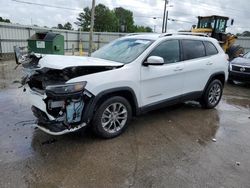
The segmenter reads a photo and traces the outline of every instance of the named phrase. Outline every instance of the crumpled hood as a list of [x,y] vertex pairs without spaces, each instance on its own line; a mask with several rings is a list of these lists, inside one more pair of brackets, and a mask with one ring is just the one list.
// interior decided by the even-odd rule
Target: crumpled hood
[[250,66],[250,59],[240,57],[233,59],[231,62],[231,64],[245,66]]
[[41,68],[48,68],[61,70],[68,67],[87,66],[122,66],[123,64],[124,63],[119,63],[102,59],[90,57],[71,56],[53,55],[44,55],[39,61],[38,66]]

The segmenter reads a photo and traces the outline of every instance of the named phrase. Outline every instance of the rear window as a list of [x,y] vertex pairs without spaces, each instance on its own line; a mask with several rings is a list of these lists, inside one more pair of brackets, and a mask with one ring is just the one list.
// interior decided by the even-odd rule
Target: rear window
[[206,56],[205,48],[203,43],[202,41],[194,40],[182,40],[183,52],[183,58],[184,60],[188,60],[202,57]]
[[206,55],[209,56],[213,55],[218,54],[218,50],[217,49],[214,45],[215,44],[210,43],[212,42],[204,41],[204,43],[206,50]]

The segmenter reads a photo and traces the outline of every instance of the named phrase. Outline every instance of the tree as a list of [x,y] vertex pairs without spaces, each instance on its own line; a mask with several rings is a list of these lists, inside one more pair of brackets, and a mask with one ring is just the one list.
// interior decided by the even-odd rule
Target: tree
[[250,31],[245,31],[241,33],[237,33],[236,35],[238,36],[242,36],[249,37],[250,35]]
[[11,23],[9,19],[5,19],[1,17],[0,18],[0,22]]
[[[94,19],[95,23],[94,28],[95,31],[110,31],[108,32],[116,31],[117,25],[117,19],[113,11],[112,12],[109,8],[102,4],[98,4],[95,8],[95,17]],[[91,11],[91,9],[87,7],[78,15],[76,23],[75,24],[79,26],[84,30],[82,31],[89,31],[90,27]]]
[[114,13],[114,11],[111,11],[109,8],[102,4],[98,4],[95,8],[95,23],[94,27],[95,31],[104,31],[111,32],[116,31],[118,21]]
[[69,22],[68,22],[63,25],[59,23],[57,26],[58,27],[53,27],[51,28],[58,29],[62,29],[69,30],[73,30],[72,24]]
[[147,26],[148,27],[145,27],[146,32],[153,32],[152,28]]
[[243,36],[250,36],[250,31],[245,31],[240,35]]
[[77,16],[77,21],[75,22],[74,23],[78,26],[84,30],[82,31],[89,31],[90,29],[91,12],[91,11],[89,7],[87,7],[83,9],[83,12],[79,13],[78,18]]
[[57,29],[64,29],[63,25],[62,24],[58,24],[57,27]]
[[[128,10],[121,7],[115,8],[114,10],[110,10],[109,8],[102,4],[98,4],[95,8],[95,16],[94,20],[95,22],[94,27],[94,31],[103,32],[134,32],[152,32],[152,29],[149,27],[140,26],[136,26],[134,25],[133,14],[132,12]],[[79,14],[75,23],[77,25],[85,31],[89,31],[91,15],[91,9],[87,7],[83,9],[83,12],[79,13]]]
[[72,24],[69,22],[68,22],[64,24],[64,29],[69,30],[73,30]]
[[153,32],[152,29],[153,28],[141,26],[135,25],[133,31],[134,32]]
[[130,11],[121,7],[119,7],[114,9],[115,14],[118,20],[118,24],[119,28],[118,31],[121,32],[133,32],[134,26],[133,13]]

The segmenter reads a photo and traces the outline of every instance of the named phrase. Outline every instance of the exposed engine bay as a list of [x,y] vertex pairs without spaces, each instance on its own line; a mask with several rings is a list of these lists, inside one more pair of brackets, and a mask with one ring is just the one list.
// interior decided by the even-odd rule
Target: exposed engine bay
[[[33,113],[37,119],[37,127],[50,134],[59,135],[75,131],[85,126],[90,121],[86,115],[87,114],[88,106],[91,102],[93,98],[93,94],[86,90],[85,87],[87,83],[86,81],[68,84],[67,81],[71,80],[71,79],[86,75],[105,71],[109,71],[121,67],[121,66],[100,65],[96,66],[91,64],[85,65],[83,62],[80,67],[79,64],[75,66],[64,67],[59,69],[46,67],[41,64],[42,60],[47,62],[50,60],[42,59],[45,57],[33,54],[20,55],[15,51],[17,65],[22,64],[25,74],[21,82],[25,92],[27,86],[28,91],[33,99],[33,105],[31,108]],[[49,58],[56,60],[57,56],[50,55]],[[59,58],[69,58],[69,56],[62,56]],[[71,59],[75,59],[79,61],[79,58],[73,58]],[[72,66],[75,62],[71,62]]]
[[28,84],[30,88],[42,93],[44,92],[47,86],[54,85],[59,85],[64,84],[69,80],[77,77],[95,73],[114,69],[114,67],[105,66],[105,67],[86,66],[84,67],[71,67],[60,70],[47,68],[39,69],[35,70],[32,75],[30,75],[28,73],[28,77],[25,77],[26,80],[22,81],[22,83],[26,83]]

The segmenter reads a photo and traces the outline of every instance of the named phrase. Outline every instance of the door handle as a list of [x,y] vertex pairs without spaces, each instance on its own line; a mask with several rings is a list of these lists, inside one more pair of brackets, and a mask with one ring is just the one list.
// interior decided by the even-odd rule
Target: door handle
[[176,71],[182,71],[184,69],[180,67],[177,67],[173,70]]
[[207,62],[206,65],[212,65],[214,63],[212,62]]

